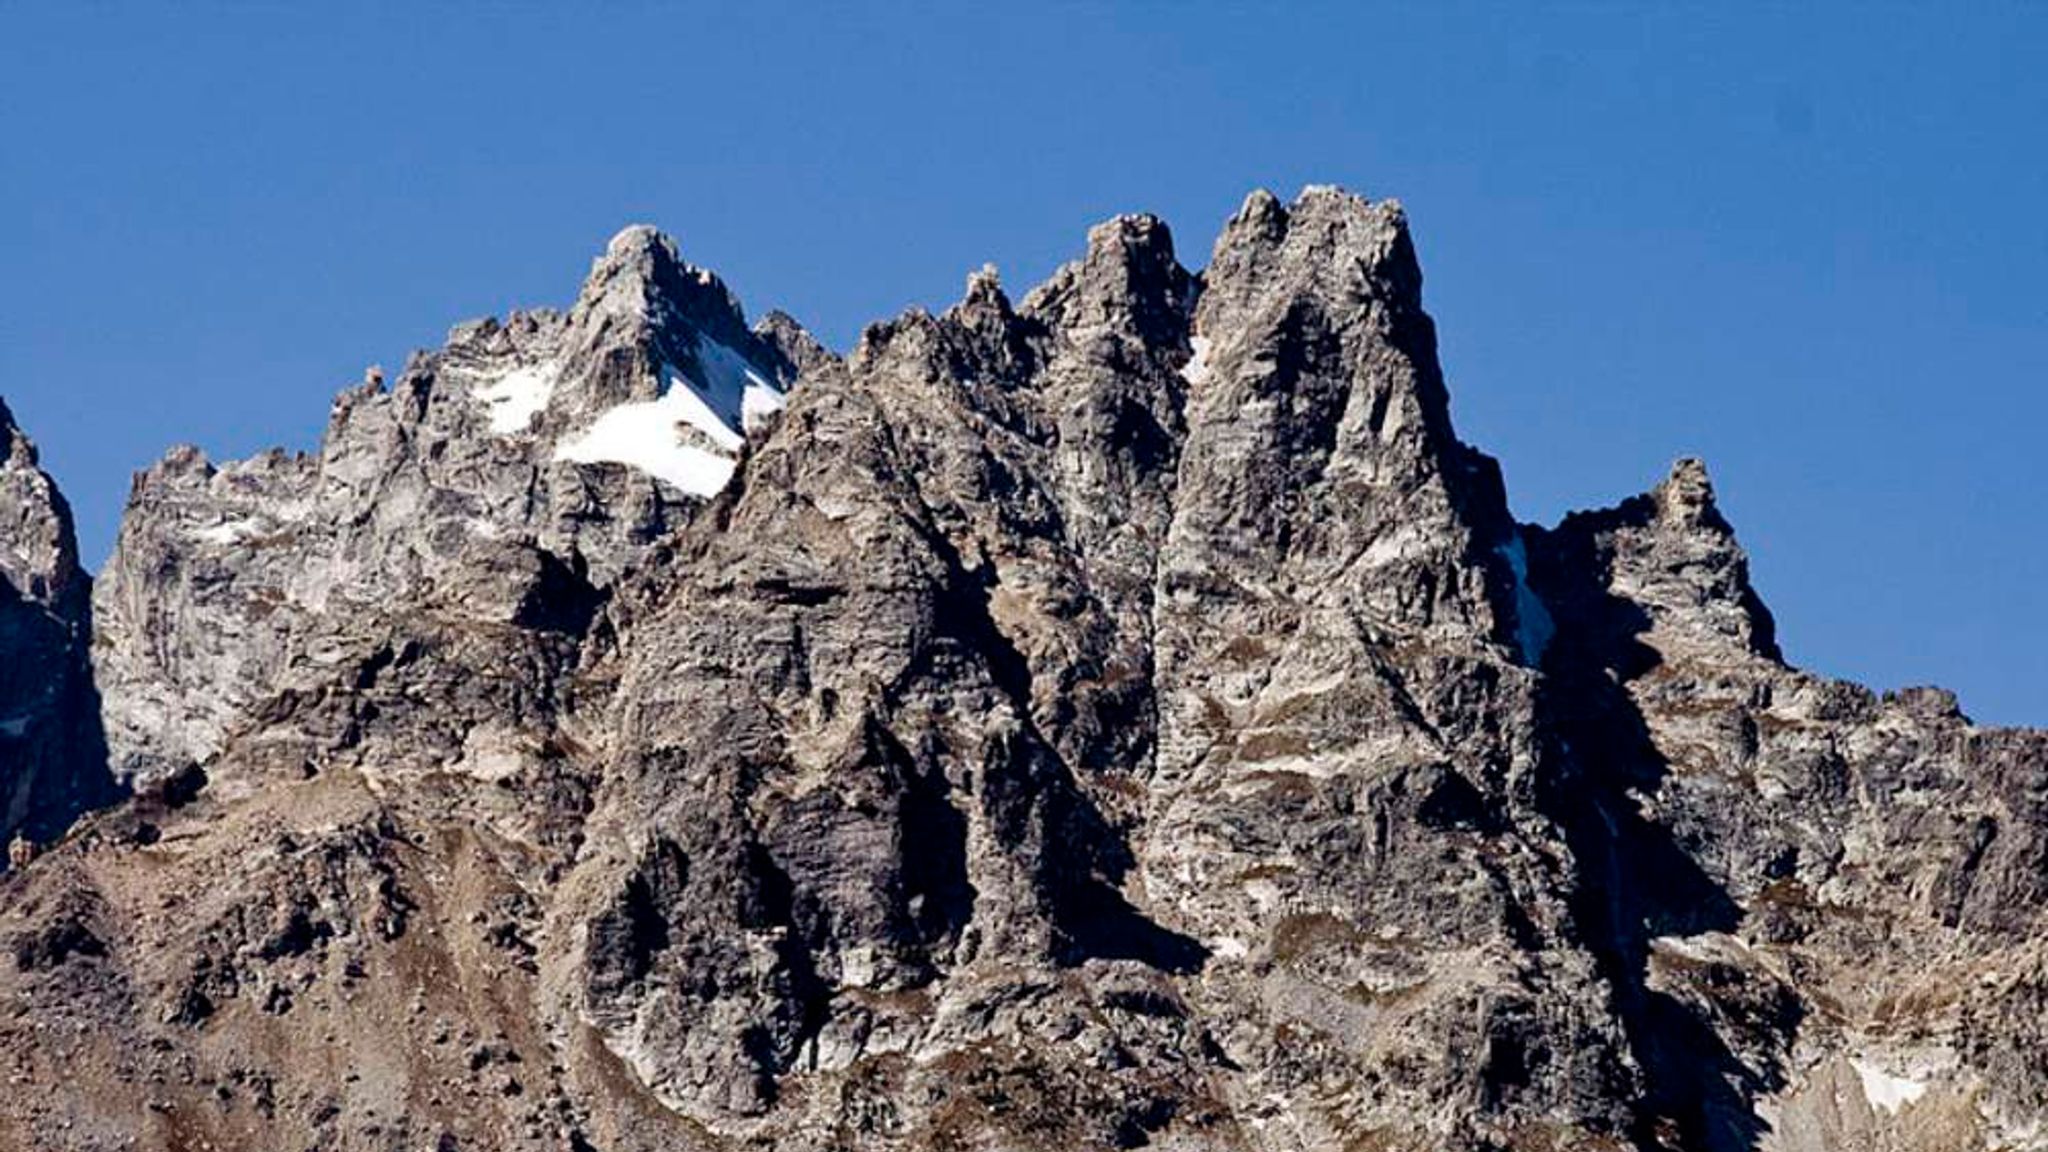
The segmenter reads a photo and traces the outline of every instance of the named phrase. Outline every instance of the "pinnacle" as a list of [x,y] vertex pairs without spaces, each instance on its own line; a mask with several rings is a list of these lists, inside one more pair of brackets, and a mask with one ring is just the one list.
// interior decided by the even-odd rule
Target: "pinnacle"
[[[1406,216],[1398,200],[1375,201],[1331,185],[1310,185],[1288,206],[1264,188],[1250,194],[1219,235],[1212,254],[1210,279],[1213,284],[1243,277],[1262,282],[1293,269],[1314,280],[1346,275],[1361,266],[1375,277],[1388,276],[1387,286],[1403,294],[1419,292],[1420,276],[1409,239]],[[1340,253],[1353,259],[1335,259]]]
[[1123,329],[1154,345],[1179,347],[1184,343],[1186,321],[1196,289],[1195,279],[1177,262],[1171,230],[1160,218],[1147,214],[1121,214],[1089,229],[1085,256],[1065,266],[1026,298],[1023,309],[1057,325],[1080,329],[1104,327]]
[[1121,214],[1092,227],[1088,234],[1088,260],[1114,258],[1124,260],[1165,257],[1170,260],[1173,256],[1173,242],[1170,228],[1159,217],[1149,214]]
[[15,467],[35,468],[39,466],[39,455],[33,443],[20,428],[10,408],[0,398],[0,464]]
[[1226,233],[1241,226],[1254,226],[1261,230],[1284,230],[1288,211],[1272,192],[1263,188],[1256,188],[1248,195],[1226,226]]
[[657,250],[666,250],[672,257],[675,251],[674,242],[651,224],[638,223],[625,226],[608,241],[606,257],[616,259],[626,259],[644,254],[652,256]]
[[988,263],[968,276],[961,307],[968,308],[991,306],[1005,313],[1010,309],[1008,299],[1002,288],[998,269],[994,264]]
[[622,317],[630,322],[627,330],[659,336],[675,319],[735,347],[746,340],[746,326],[739,302],[715,274],[686,262],[672,238],[649,224],[634,224],[613,235],[604,253],[594,260],[570,318],[592,339],[614,340],[621,330],[609,323]]
[[650,225],[636,224],[623,229],[611,238],[604,253],[594,261],[582,293],[587,301],[594,293],[609,294],[622,289],[627,292],[645,292],[651,283],[667,278],[684,265],[673,240]]
[[1703,524],[1718,520],[1713,484],[1703,461],[1695,457],[1684,457],[1675,461],[1667,477],[1657,488],[1655,494],[1661,516],[1668,520],[1688,524]]

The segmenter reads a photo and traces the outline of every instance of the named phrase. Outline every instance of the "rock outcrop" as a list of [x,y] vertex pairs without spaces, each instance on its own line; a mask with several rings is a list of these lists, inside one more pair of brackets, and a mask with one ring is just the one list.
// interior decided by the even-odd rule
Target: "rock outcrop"
[[827,1149],[1898,1149],[2044,1146],[2048,736],[1975,728],[1937,691],[1883,697],[1790,669],[1702,467],[1683,461],[1652,494],[1542,530],[1513,521],[1495,463],[1456,438],[1411,234],[1400,206],[1321,188],[1249,199],[1193,274],[1157,218],[1124,216],[1093,229],[1084,255],[1016,302],[985,269],[953,308],[878,323],[842,361],[777,312],[750,329],[726,289],[644,228],[620,234],[570,310],[466,326],[396,379],[343,394],[319,453],[216,465],[180,449],[141,478],[97,604],[94,654],[113,770],[140,788],[0,886],[4,1070],[25,1091],[0,1100],[0,1147],[42,1148]]
[[70,508],[39,462],[37,452],[4,404],[0,402],[0,843],[10,844],[15,863],[24,862],[39,846],[57,838],[80,813],[111,803],[120,793],[108,773],[87,656],[91,633],[91,577],[80,567]]

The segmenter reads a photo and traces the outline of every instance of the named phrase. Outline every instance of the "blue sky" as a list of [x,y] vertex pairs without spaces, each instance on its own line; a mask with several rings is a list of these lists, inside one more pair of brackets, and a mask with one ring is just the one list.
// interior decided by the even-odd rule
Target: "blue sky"
[[956,298],[967,271],[993,260],[1017,292],[1077,251],[1088,223],[1127,209],[1165,215],[1193,266],[1248,189],[1329,182],[1405,201],[1417,231],[1461,434],[1502,459],[1518,515],[1542,522],[1646,488],[1682,453],[1706,457],[1795,661],[1882,687],[1933,682],[1956,688],[1978,720],[2048,724],[2048,290],[2048,5],[1659,8],[1432,5],[1425,10],[1153,4],[962,12],[931,6],[800,8],[360,8],[344,12],[0,4],[0,385],[75,503],[90,565],[107,553],[130,474],[182,440],[222,457],[315,443],[331,393],[470,317],[570,299],[590,259],[622,223],[654,221],[736,287],[754,313],[782,306],[843,349],[871,319]]

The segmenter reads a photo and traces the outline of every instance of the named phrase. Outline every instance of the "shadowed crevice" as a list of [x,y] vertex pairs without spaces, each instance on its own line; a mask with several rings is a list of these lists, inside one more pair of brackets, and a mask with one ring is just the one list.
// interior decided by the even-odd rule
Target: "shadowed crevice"
[[1744,913],[1733,897],[1674,840],[1670,829],[1644,816],[1634,795],[1654,795],[1671,771],[1625,685],[1656,667],[1660,657],[1638,638],[1651,627],[1645,609],[1608,592],[1605,561],[1592,530],[1532,533],[1531,583],[1557,621],[1557,636],[1546,654],[1537,705],[1551,770],[1539,784],[1538,808],[1562,830],[1578,870],[1571,906],[1578,930],[1613,992],[1614,1007],[1645,1079],[1632,1138],[1642,1149],[1678,1147],[1696,1152],[1731,1152],[1758,1148],[1768,1128],[1754,1110],[1757,1099],[1784,1086],[1782,1068],[1752,1069],[1734,1054],[1708,1021],[1684,1002],[1650,985],[1651,944],[1658,937],[1735,931]]

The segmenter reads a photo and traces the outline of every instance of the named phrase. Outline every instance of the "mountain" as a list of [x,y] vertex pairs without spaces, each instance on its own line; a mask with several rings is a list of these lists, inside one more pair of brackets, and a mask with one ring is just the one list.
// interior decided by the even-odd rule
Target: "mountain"
[[[1652,492],[1544,529],[1513,520],[1496,463],[1456,438],[1411,234],[1400,206],[1313,187],[1291,203],[1254,193],[1193,274],[1157,218],[1122,216],[1090,231],[1085,254],[1017,301],[985,270],[951,309],[877,323],[842,360],[778,313],[750,327],[725,286],[646,228],[616,238],[570,308],[464,326],[397,376],[341,395],[319,453],[218,464],[180,448],[138,479],[114,559],[90,595],[68,559],[72,723],[106,736],[60,747],[72,777],[134,787],[0,882],[0,1060],[17,1091],[0,1098],[0,1147],[31,1149],[1182,1149],[1951,1149],[2048,1147],[2048,735],[1974,727],[1944,692],[1874,693],[1790,668],[1703,466],[1682,460]],[[9,517],[9,547],[32,551],[52,517]]]
[[87,655],[91,632],[91,577],[80,567],[70,508],[50,477],[41,469],[37,451],[4,403],[0,401],[0,655],[0,798],[0,842],[29,844],[56,838],[83,812],[112,803],[122,792],[109,774]]

